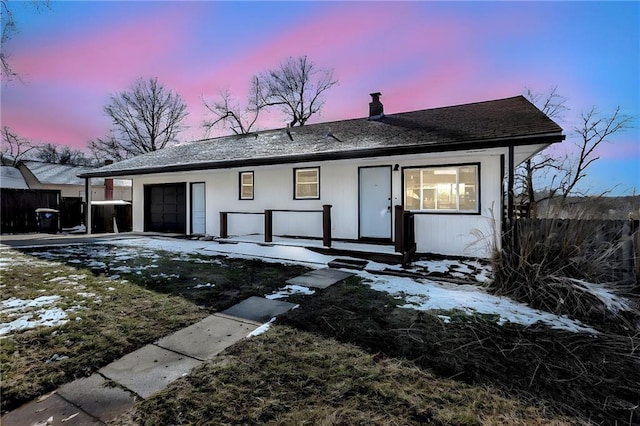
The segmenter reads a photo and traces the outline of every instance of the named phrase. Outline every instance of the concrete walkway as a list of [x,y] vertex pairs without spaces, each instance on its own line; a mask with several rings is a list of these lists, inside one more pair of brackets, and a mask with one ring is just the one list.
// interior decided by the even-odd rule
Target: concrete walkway
[[[99,425],[114,419],[132,408],[137,400],[146,399],[167,387],[170,383],[188,374],[195,368],[212,359],[226,348],[247,337],[263,323],[296,307],[293,303],[257,297],[251,297],[222,312],[214,314],[190,326],[143,347],[104,367],[90,377],[78,379],[3,416],[1,424],[5,426],[84,425]],[[299,276],[299,285],[320,288],[325,288],[348,277],[351,273],[327,268]]]

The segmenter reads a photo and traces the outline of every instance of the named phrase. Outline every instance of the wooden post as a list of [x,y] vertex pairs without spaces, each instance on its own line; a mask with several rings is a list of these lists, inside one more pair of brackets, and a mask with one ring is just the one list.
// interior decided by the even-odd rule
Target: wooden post
[[514,154],[514,146],[509,144],[508,151],[508,171],[507,206],[507,217],[509,220],[513,220],[515,216],[514,213],[514,206],[515,202],[514,197],[515,167]]
[[264,240],[266,242],[272,242],[273,238],[273,225],[272,220],[273,214],[273,210],[265,210],[264,215],[265,224],[264,229],[264,235],[265,233]]
[[331,211],[332,205],[323,205],[323,245],[326,247],[331,247],[332,240],[331,229]]
[[220,212],[220,237],[223,238],[228,238],[228,213],[226,212]]
[[395,252],[404,253],[404,227],[403,223],[404,217],[404,208],[400,205],[396,205],[394,208],[394,216],[395,246]]
[[513,145],[509,145],[508,150],[508,172],[507,205],[507,214],[508,228],[510,232],[509,243],[513,249],[518,246],[518,239],[515,216],[514,212],[515,198],[514,190],[515,174],[514,147]]
[[92,207],[91,203],[92,201],[92,191],[91,178],[85,178],[85,219],[86,233],[91,235],[92,231]]

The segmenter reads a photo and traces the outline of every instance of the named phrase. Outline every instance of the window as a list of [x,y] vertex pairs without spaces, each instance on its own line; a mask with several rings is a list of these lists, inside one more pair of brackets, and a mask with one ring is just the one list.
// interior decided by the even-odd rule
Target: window
[[318,167],[313,168],[294,169],[294,199],[319,199],[320,197],[319,176],[320,172]]
[[479,164],[471,165],[448,166],[421,168],[409,168],[404,170],[405,210],[469,212],[479,213],[479,202],[478,198],[479,190]]
[[254,173],[251,171],[247,172],[240,172],[240,183],[239,192],[240,190],[239,198],[242,200],[250,200],[254,199]]

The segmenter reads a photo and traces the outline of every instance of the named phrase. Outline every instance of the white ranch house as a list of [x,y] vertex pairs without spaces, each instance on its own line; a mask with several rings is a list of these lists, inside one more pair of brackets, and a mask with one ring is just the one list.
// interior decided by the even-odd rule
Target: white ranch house
[[[413,242],[418,253],[482,257],[488,257],[490,244],[513,211],[513,168],[549,145],[564,140],[561,128],[522,96],[456,106],[385,115],[379,93],[373,93],[368,117],[208,139],[174,146],[83,173],[89,187],[92,178],[116,177],[133,180],[133,230],[222,237],[262,234],[267,242],[274,236],[322,238],[326,247],[333,241],[343,241],[395,245],[397,251],[409,251]],[[478,241],[479,233],[485,236],[486,241]]]

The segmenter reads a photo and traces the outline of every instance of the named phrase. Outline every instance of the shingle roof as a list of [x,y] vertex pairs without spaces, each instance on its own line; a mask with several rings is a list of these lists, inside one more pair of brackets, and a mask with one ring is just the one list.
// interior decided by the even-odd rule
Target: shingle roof
[[93,168],[58,164],[27,160],[23,162],[26,166],[41,184],[72,185],[84,185],[84,180],[78,177],[77,175],[83,173],[90,172]]
[[[31,160],[21,161],[42,185],[85,185],[85,180],[77,176],[84,173],[89,173],[97,169],[93,167],[57,164]],[[115,186],[132,186],[129,180],[117,180],[113,182]],[[94,185],[104,185],[102,178],[91,183]]]
[[29,188],[20,170],[12,166],[0,165],[0,187],[10,189],[29,189]]
[[113,176],[204,169],[349,158],[361,158],[382,155],[401,154],[503,146],[511,143],[517,145],[560,142],[563,138],[561,128],[522,96],[462,105],[387,115],[374,121],[364,118],[314,124],[288,129],[267,130],[245,135],[235,135],[198,141],[169,147],[162,150],[142,155],[85,173],[82,177]]

